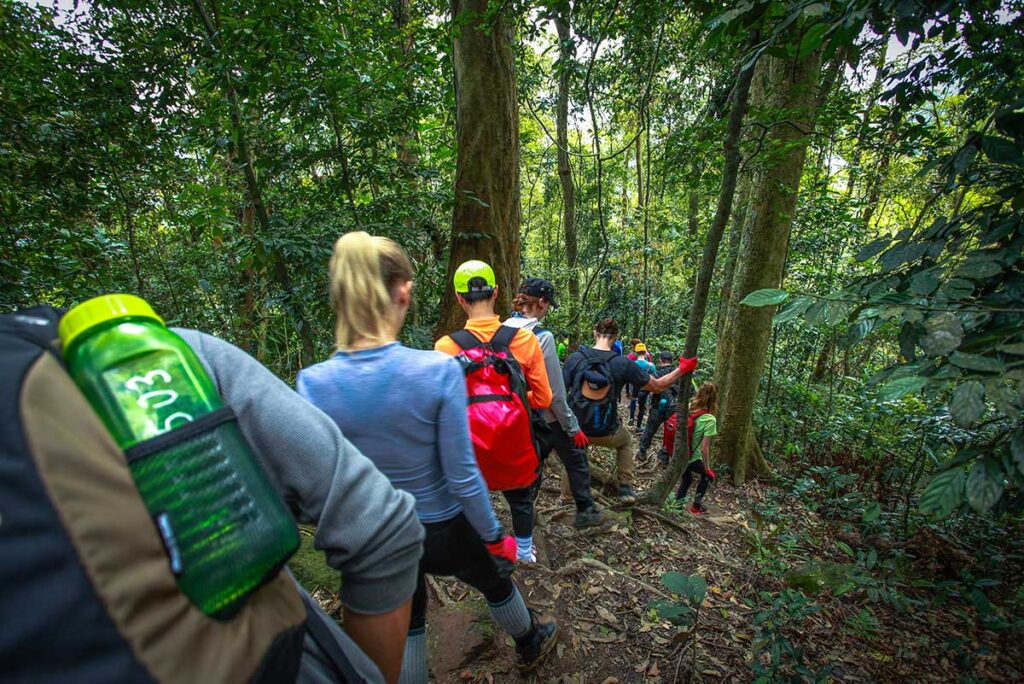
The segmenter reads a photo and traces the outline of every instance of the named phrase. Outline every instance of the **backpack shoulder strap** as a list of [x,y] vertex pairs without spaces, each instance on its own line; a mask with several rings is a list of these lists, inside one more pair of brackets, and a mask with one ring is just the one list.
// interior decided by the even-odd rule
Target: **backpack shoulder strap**
[[509,346],[520,328],[514,328],[510,326],[502,325],[489,341],[493,349],[507,351],[509,350]]
[[481,346],[483,343],[474,335],[466,329],[461,329],[450,334],[451,339],[464,351]]

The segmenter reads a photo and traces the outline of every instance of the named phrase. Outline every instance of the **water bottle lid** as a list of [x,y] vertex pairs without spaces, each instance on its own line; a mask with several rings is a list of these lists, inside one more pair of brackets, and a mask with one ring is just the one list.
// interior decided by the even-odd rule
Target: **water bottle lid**
[[95,326],[117,318],[135,317],[148,318],[163,324],[164,322],[144,299],[129,294],[114,294],[92,298],[74,307],[63,316],[58,327],[58,333],[65,351],[74,339]]

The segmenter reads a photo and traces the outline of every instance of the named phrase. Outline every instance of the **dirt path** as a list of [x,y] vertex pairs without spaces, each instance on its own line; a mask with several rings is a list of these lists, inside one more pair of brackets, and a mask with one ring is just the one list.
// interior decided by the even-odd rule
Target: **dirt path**
[[[515,578],[531,606],[558,617],[561,638],[556,650],[530,680],[541,682],[601,682],[752,681],[751,653],[757,639],[769,640],[758,661],[770,668],[773,638],[785,662],[788,646],[799,650],[810,673],[830,666],[829,679],[853,682],[906,680],[945,681],[966,674],[989,681],[1021,680],[1021,646],[1002,636],[979,630],[964,606],[903,612],[855,593],[815,595],[813,612],[790,616],[788,604],[772,610],[773,602],[786,587],[778,567],[769,573],[757,559],[767,553],[764,538],[779,539],[779,530],[766,528],[752,507],[766,497],[780,495],[769,486],[714,486],[706,501],[711,515],[697,518],[684,511],[615,508],[606,491],[598,496],[611,515],[604,527],[577,532],[571,527],[573,507],[558,503],[558,477],[549,468],[538,504],[539,564],[518,567]],[[523,680],[514,670],[512,641],[494,628],[482,599],[455,580],[434,579],[429,618],[430,663],[436,681],[514,682]],[[703,577],[709,588],[694,629],[672,625],[648,608],[652,601],[671,598],[659,577],[669,570]],[[808,512],[802,536],[813,541],[802,555],[825,561],[841,556],[826,525]],[[637,473],[638,492],[655,478],[653,459]],[[609,451],[590,450],[595,465],[614,471]],[[503,500],[496,496],[495,507],[508,523]]]

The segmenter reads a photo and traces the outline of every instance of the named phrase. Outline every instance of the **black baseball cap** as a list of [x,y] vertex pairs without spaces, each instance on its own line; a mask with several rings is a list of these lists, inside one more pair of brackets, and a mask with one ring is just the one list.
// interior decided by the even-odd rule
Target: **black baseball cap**
[[539,278],[528,278],[519,286],[519,293],[525,294],[547,300],[550,304],[552,308],[557,308],[557,303],[555,299],[557,293],[554,287],[549,281]]
[[667,350],[662,350],[660,353],[660,358],[664,360],[669,360],[673,359],[674,355],[673,351]]

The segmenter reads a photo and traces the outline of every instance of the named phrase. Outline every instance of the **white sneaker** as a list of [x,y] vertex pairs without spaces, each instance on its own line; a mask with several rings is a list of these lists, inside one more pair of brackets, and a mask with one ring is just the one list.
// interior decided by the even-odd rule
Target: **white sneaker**
[[534,544],[529,551],[528,555],[524,555],[520,552],[517,551],[517,562],[521,563],[534,564],[537,562],[537,548]]

